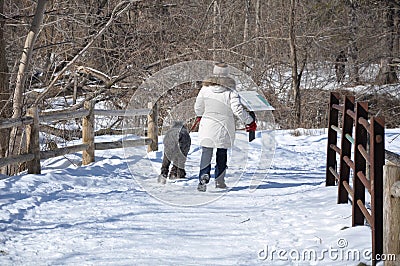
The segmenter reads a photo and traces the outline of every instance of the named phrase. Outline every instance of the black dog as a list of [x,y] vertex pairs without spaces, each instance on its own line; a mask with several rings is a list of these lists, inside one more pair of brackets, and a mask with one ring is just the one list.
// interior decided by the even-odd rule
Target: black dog
[[[174,179],[185,178],[186,174],[185,169],[185,165],[188,153],[190,149],[191,139],[189,133],[187,129],[182,122],[175,122],[172,127],[172,128],[168,130],[164,137],[164,151],[162,165],[161,169],[161,173],[158,179],[159,183],[165,183],[169,174],[169,179]],[[169,168],[172,161],[173,165],[169,173]]]

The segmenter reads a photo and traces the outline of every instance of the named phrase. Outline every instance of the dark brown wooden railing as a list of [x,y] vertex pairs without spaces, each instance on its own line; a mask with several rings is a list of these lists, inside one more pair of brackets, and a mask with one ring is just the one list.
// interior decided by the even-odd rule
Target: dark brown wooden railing
[[[330,96],[329,111],[329,121],[327,155],[326,182],[326,186],[338,185],[338,203],[348,203],[350,197],[352,204],[352,226],[363,225],[367,221],[371,228],[372,234],[372,249],[373,265],[376,265],[376,260],[383,252],[383,167],[385,163],[385,151],[384,130],[385,122],[383,117],[373,117],[368,121],[368,103],[364,102],[359,102],[355,103],[355,98],[351,96],[344,96],[340,105],[340,94],[332,92]],[[365,197],[366,191],[370,194],[371,200],[370,211],[365,204]],[[337,140],[338,134],[340,134],[340,145],[338,145]],[[350,175],[352,172],[352,184],[350,184]],[[339,120],[339,114],[341,114],[341,120]]]

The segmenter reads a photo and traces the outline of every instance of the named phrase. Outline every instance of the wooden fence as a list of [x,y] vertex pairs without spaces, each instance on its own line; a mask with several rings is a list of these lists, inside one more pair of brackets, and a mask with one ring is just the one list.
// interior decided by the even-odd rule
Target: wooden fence
[[[352,226],[364,225],[365,219],[371,227],[372,235],[372,257],[374,266],[383,253],[383,229],[384,225],[383,212],[383,182],[384,178],[383,173],[383,167],[385,163],[385,153],[384,127],[385,123],[383,117],[372,117],[368,119],[368,102],[355,102],[355,98],[351,96],[344,96],[340,105],[340,94],[332,92],[330,96],[329,111],[326,180],[326,186],[338,185],[338,203],[347,203],[350,197],[352,204]],[[371,200],[370,212],[365,204],[365,197],[366,191],[370,194]],[[398,160],[398,156],[389,152],[390,156]],[[339,146],[337,142],[338,134],[341,135]],[[350,175],[352,172],[352,185],[350,185]],[[337,157],[339,157],[339,167],[338,164]],[[339,118],[339,113],[341,116],[341,121]]]
[[[82,151],[82,164],[85,165],[95,161],[95,150],[103,150],[144,145],[148,145],[148,150],[157,150],[158,137],[157,116],[157,105],[149,103],[149,109],[123,110],[98,110],[94,109],[94,101],[86,101],[82,110],[65,112],[46,113],[39,115],[37,107],[33,107],[28,110],[26,116],[19,119],[14,119],[0,120],[0,129],[15,127],[26,126],[27,153],[3,158],[0,158],[0,168],[9,165],[19,164],[26,162],[28,173],[33,174],[41,174],[40,160],[64,155]],[[148,115],[149,128],[147,137],[134,140],[95,143],[94,136],[95,116],[124,116],[128,117],[139,116],[143,116]],[[39,139],[40,123],[75,119],[82,118],[82,144],[58,148],[53,150],[41,151]]]

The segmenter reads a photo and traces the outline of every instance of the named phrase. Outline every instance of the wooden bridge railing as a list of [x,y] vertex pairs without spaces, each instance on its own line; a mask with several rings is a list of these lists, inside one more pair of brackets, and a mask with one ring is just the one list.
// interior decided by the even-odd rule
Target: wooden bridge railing
[[[375,265],[376,260],[383,251],[383,167],[385,163],[384,117],[373,117],[368,121],[368,104],[365,102],[359,102],[355,103],[355,98],[350,96],[344,96],[343,104],[339,104],[340,98],[339,94],[332,92],[330,97],[327,155],[326,186],[330,186],[338,184],[338,203],[348,203],[349,195],[352,200],[352,226],[364,225],[365,218],[372,229],[372,247],[373,265]],[[365,205],[365,197],[366,189],[371,196],[371,212]],[[337,137],[339,133],[341,136],[341,143],[339,147],[337,144]],[[339,155],[339,172],[337,168],[337,155]],[[342,124],[339,128],[339,112],[341,115],[341,120]],[[349,181],[352,170],[352,187]],[[369,167],[369,174],[367,174],[367,164]],[[353,148],[353,158],[352,155],[352,146]]]
[[[156,104],[149,104],[149,109],[123,110],[98,110],[94,109],[94,102],[84,102],[84,109],[75,111],[59,112],[48,114],[38,114],[38,110],[35,106],[29,109],[26,116],[19,119],[14,119],[0,120],[0,129],[15,127],[26,126],[27,144],[27,153],[23,154],[0,158],[0,168],[9,165],[18,164],[26,162],[28,173],[33,174],[40,174],[41,171],[40,160],[82,151],[82,164],[85,165],[95,161],[95,150],[103,150],[144,145],[148,145],[149,150],[158,150],[157,142],[158,132],[147,132],[150,137],[133,140],[120,141],[95,143],[94,139],[94,135],[95,116],[142,116],[147,115],[150,122],[149,130],[158,130],[157,123],[157,119],[154,120],[158,111]],[[82,144],[64,147],[46,151],[41,151],[39,139],[40,123],[64,120],[77,119],[82,117]]]

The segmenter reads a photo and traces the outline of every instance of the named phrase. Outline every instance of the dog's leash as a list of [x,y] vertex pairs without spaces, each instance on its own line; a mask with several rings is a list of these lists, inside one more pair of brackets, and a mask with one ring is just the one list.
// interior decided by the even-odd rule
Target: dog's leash
[[189,132],[189,133],[193,131],[198,125],[200,123],[201,117],[196,117],[195,123],[194,123]]

